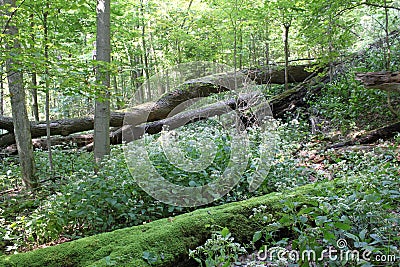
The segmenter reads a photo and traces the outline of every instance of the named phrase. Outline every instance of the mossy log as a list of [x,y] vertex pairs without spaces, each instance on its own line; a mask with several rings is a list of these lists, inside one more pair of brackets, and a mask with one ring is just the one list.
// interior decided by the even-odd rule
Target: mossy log
[[[277,220],[283,216],[283,201],[287,200],[297,203],[302,206],[315,206],[314,196],[323,189],[335,190],[335,187],[342,188],[344,182],[336,181],[330,181],[316,185],[312,184],[300,187],[290,192],[280,193],[274,193],[244,201],[203,209],[171,218],[163,219],[141,225],[92,236],[46,248],[38,249],[34,251],[7,256],[0,257],[0,266],[9,267],[13,266],[26,267],[46,266],[50,267],[107,266],[107,260],[114,262],[116,266],[125,266],[146,267],[150,266],[143,257],[144,251],[153,252],[158,258],[158,262],[151,266],[175,267],[182,266],[198,266],[194,262],[189,260],[188,254],[189,250],[203,244],[211,234],[210,226],[225,227],[229,229],[236,240],[242,243],[248,243],[252,239],[254,232],[258,230],[260,224],[251,217],[253,208],[263,205],[268,207],[268,213],[273,215]],[[281,227],[283,234],[289,226],[282,223]],[[352,182],[346,182],[346,187],[352,186]]]

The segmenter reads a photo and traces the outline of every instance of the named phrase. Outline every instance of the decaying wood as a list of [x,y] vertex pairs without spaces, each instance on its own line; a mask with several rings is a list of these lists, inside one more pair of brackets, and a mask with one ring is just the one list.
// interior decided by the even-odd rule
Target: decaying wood
[[[279,71],[275,70],[273,71],[265,69],[250,69],[242,71],[243,75],[247,77],[251,80],[258,84],[285,84],[285,75],[284,70]],[[307,71],[307,69],[313,67],[310,65],[294,65],[288,67],[288,83],[297,83],[305,81],[309,77],[311,73],[310,71]],[[313,73],[319,72],[323,69],[317,69],[319,70],[313,71]]]
[[[51,137],[51,145],[54,146],[60,146],[72,148],[79,148],[83,146],[85,146],[93,142],[93,134],[81,134],[79,135],[73,135],[58,137]],[[33,148],[35,149],[39,149],[46,150],[47,148],[47,140],[48,139],[44,138],[39,139],[35,138],[36,139],[32,139]],[[5,153],[5,154],[10,155],[16,155],[18,151],[16,145],[12,144],[1,151]]]
[[394,116],[400,117],[400,113],[392,106],[390,92],[396,92],[400,93],[400,72],[370,72],[366,73],[356,73],[356,79],[362,82],[365,88],[370,88],[383,90],[387,92],[387,104],[389,109]]
[[[283,75],[283,70],[247,70],[237,73],[233,72],[213,75],[185,82],[177,89],[164,95],[160,99],[155,102],[144,103],[136,106],[129,111],[129,116],[135,118],[135,123],[139,125],[145,122],[151,122],[164,119],[170,114],[173,109],[175,113],[185,110],[187,106],[181,104],[191,99],[205,97],[234,89],[238,85],[240,86],[254,82],[258,84],[276,82],[274,83],[284,82]],[[53,121],[50,125],[51,135],[56,135],[67,136],[71,134],[93,130],[94,122],[93,116],[84,118],[66,119]],[[13,123],[11,118],[0,116],[0,128],[10,132],[0,136],[0,147],[5,147],[16,142],[13,133]],[[311,75],[305,71],[306,65],[291,67],[290,73],[293,73],[292,77],[293,81],[302,81]],[[46,135],[46,123],[35,123],[31,122],[31,132],[32,138],[37,138]],[[110,123],[110,127],[121,127],[123,123],[124,117],[128,114],[121,112],[115,112],[111,114]],[[175,109],[179,106],[178,110]]]
[[368,132],[360,136],[348,141],[335,144],[332,145],[327,148],[338,148],[342,147],[355,145],[360,144],[370,144],[375,142],[381,139],[385,140],[393,137],[398,133],[400,132],[400,122],[398,122],[393,124],[376,129]]
[[[110,144],[120,144],[123,142],[121,141],[128,142],[139,139],[145,134],[155,134],[159,133],[166,128],[172,130],[188,124],[225,114],[232,111],[242,108],[246,109],[255,103],[259,103],[255,99],[264,96],[260,96],[256,93],[251,93],[240,96],[239,98],[233,98],[223,102],[215,103],[199,109],[191,110],[182,112],[170,117],[161,120],[140,125],[135,125],[127,124],[115,131],[110,135]],[[87,151],[91,151],[94,145],[90,144],[81,149]],[[238,116],[240,117],[242,113],[238,112]]]
[[400,72],[368,72],[366,73],[357,73],[356,76],[356,80],[358,80],[362,82],[365,88],[378,89],[391,92],[400,92]]

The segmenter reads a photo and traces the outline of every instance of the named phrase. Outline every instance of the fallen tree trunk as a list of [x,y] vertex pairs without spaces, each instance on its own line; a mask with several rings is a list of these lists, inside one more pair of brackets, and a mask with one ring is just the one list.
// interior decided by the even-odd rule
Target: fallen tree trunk
[[[273,71],[265,69],[248,69],[250,70],[245,70],[241,72],[241,73],[257,84],[285,84],[285,77],[284,68],[280,71]],[[309,77],[311,73],[310,71],[307,71],[307,68],[311,68],[313,65],[294,65],[288,67],[288,75],[289,73],[288,82],[291,83],[297,83],[305,81]],[[319,69],[313,72],[319,72],[323,69]]]
[[356,79],[362,82],[365,88],[377,89],[387,91],[387,102],[388,108],[394,116],[400,117],[399,112],[392,106],[390,93],[395,92],[400,93],[400,72],[370,72],[366,73],[356,73]]
[[[158,220],[148,223],[102,234],[87,237],[77,240],[28,252],[9,255],[0,256],[0,266],[37,267],[45,266],[50,267],[68,266],[72,267],[85,266],[104,266],[106,258],[111,256],[111,260],[115,262],[115,266],[125,266],[146,267],[150,265],[143,255],[143,251],[150,251],[155,254],[158,261],[151,266],[172,267],[197,266],[196,262],[188,257],[189,251],[205,243],[214,231],[206,225],[216,225],[228,228],[236,242],[243,244],[250,243],[255,232],[264,229],[260,224],[260,220],[254,214],[253,210],[263,206],[267,208],[267,212],[272,216],[272,221],[279,220],[282,216],[282,201],[289,201],[294,202],[300,207],[312,207],[316,205],[315,196],[319,196],[327,188],[333,188],[338,195],[341,188],[357,189],[362,179],[349,179],[349,181],[338,180],[318,183],[299,187],[288,193],[274,193],[238,202],[198,210],[177,216]],[[280,239],[294,235],[291,231],[291,220],[276,225],[275,232]],[[352,191],[348,190],[344,193]]]
[[[81,134],[79,135],[74,135],[58,137],[51,137],[51,145],[54,146],[59,146],[73,148],[79,148],[87,145],[92,143],[93,141],[93,134]],[[40,149],[45,150],[48,148],[47,145],[47,140],[48,139],[45,138],[41,139],[32,139],[33,148],[36,149]],[[6,155],[15,155],[18,153],[17,148],[15,144],[13,144],[2,150]]]
[[[226,73],[213,75],[185,82],[177,90],[167,93],[155,102],[146,103],[136,106],[130,110],[129,116],[134,117],[137,125],[146,122],[152,122],[166,118],[173,110],[177,113],[185,109],[188,105],[180,105],[188,100],[196,98],[207,97],[211,95],[232,90],[238,85],[247,84],[252,81],[259,84],[273,81],[277,83],[283,74],[283,70],[267,71],[269,70],[245,70],[239,73]],[[74,133],[82,132],[92,130],[94,125],[94,117],[86,117],[88,118],[64,119],[51,122],[50,127],[51,135],[56,135],[67,136]],[[11,118],[0,116],[0,128],[10,132],[0,136],[0,147],[5,147],[16,142],[13,133],[13,124]],[[306,65],[292,66],[290,70],[294,72],[293,81],[302,81],[311,75],[305,71]],[[46,135],[46,123],[31,123],[31,130],[32,138],[37,138]],[[121,112],[113,112],[110,118],[110,127],[121,127],[123,123],[124,117],[128,114]],[[174,109],[179,106],[179,110]]]
[[368,132],[360,136],[348,141],[334,144],[328,147],[329,148],[338,148],[342,147],[355,145],[360,144],[370,144],[375,142],[381,139],[384,140],[394,137],[397,133],[400,133],[400,122],[398,122],[393,124],[376,129]]
[[[235,99],[230,99],[224,102],[219,102],[200,109],[192,110],[180,113],[162,120],[140,125],[125,125],[119,129],[110,134],[110,144],[120,144],[123,142],[130,142],[139,139],[145,134],[156,134],[161,132],[166,127],[170,130],[176,129],[185,125],[217,116],[219,116],[238,109],[239,108],[247,109],[251,107],[248,103],[258,102],[253,99],[263,96],[260,96],[255,93],[250,93]],[[92,151],[93,148],[93,144],[88,144],[81,150]],[[239,111],[237,116],[243,121],[243,126],[247,126],[241,116],[242,116]]]
[[[262,97],[255,93],[249,93],[236,99],[232,98],[224,102],[219,102],[202,108],[179,113],[173,116],[161,120],[140,125],[128,125],[118,128],[111,132],[110,137],[110,143],[114,145],[117,144],[121,144],[123,140],[123,131],[126,137],[129,131],[131,139],[125,140],[126,141],[137,140],[145,134],[156,134],[161,132],[166,125],[170,130],[175,129],[187,124],[207,119],[212,117],[221,115],[240,108],[246,109],[252,107],[248,105],[249,102],[257,104],[256,98]],[[93,134],[87,134],[83,135],[72,135],[64,137],[56,137],[51,139],[52,145],[62,145],[79,148],[84,147],[83,150],[92,151]],[[47,149],[47,139],[32,139],[34,147],[35,148]],[[7,150],[7,152],[11,153],[16,151],[16,147],[10,146]],[[244,116],[239,113],[238,116]]]
[[382,90],[390,92],[392,91],[396,92],[400,92],[400,72],[369,72],[365,73],[357,73],[356,76],[356,80],[358,80],[362,82],[365,88],[379,89]]
[[[139,125],[128,125],[133,132],[134,140],[138,138],[145,133],[152,134],[159,133],[164,125],[172,125],[171,129],[176,128],[182,125],[178,122],[187,121],[188,123],[196,121],[194,118],[198,120],[208,118],[216,115],[220,115],[227,112],[226,107],[227,105],[234,111],[238,102],[236,99],[231,99],[223,103],[217,103],[203,109],[188,112],[184,112],[168,118],[138,126]],[[271,107],[272,113],[275,118],[283,118],[287,112],[292,112],[299,107],[306,106],[306,98],[308,94],[312,95],[318,93],[323,87],[325,83],[329,81],[329,77],[326,76],[322,78],[316,77],[309,82],[305,82],[279,95],[273,97],[267,102]],[[110,139],[110,144],[122,144],[122,133],[123,129],[119,129],[111,134]],[[248,95],[244,95],[240,101],[243,107],[246,107],[246,99],[254,97],[253,93]],[[92,150],[92,144],[87,144],[83,150],[90,151]],[[123,123],[122,120],[119,125],[111,125],[122,127]],[[129,116],[134,116],[133,113],[129,113]]]
[[[238,105],[246,109],[251,108],[247,104],[247,100],[254,98],[254,94],[247,94],[238,99],[231,99],[223,103],[217,103],[202,109],[187,112],[179,113],[174,116],[165,119],[137,126],[133,125],[126,125],[127,128],[122,128],[115,131],[110,135],[110,144],[122,144],[122,132],[127,130],[132,131],[133,138],[130,140],[136,140],[145,133],[154,134],[161,132],[164,125],[168,125],[170,129],[174,129],[183,125],[182,122],[188,123],[209,118],[216,115],[220,115],[230,111],[225,108],[228,106],[234,111]],[[267,103],[271,106],[272,114],[275,118],[284,118],[287,112],[293,112],[294,110],[307,104],[306,99],[307,95],[318,94],[325,84],[329,81],[329,77],[327,76],[322,78],[316,77],[309,81],[301,84],[279,95],[272,97]],[[81,150],[90,151],[93,149],[93,144],[89,144]],[[256,109],[263,109],[259,105]]]

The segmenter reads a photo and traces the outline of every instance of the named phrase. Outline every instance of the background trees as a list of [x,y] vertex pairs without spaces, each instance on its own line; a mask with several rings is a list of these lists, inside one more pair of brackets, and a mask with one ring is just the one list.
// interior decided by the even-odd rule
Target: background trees
[[[111,23],[112,33],[111,40],[113,65],[111,69],[112,93],[110,104],[114,109],[123,108],[146,77],[162,71],[168,66],[189,61],[210,61],[235,66],[235,61],[238,68],[295,64],[305,62],[316,62],[316,60],[296,61],[300,59],[316,59],[320,62],[331,62],[339,56],[344,57],[362,43],[366,43],[377,37],[394,30],[399,11],[392,8],[384,9],[384,3],[370,2],[338,0],[327,3],[322,1],[270,1],[252,0],[236,2],[232,0],[204,1],[148,1],[114,1],[111,5],[112,19]],[[50,90],[50,119],[87,115],[94,112],[94,96],[96,91],[93,54],[96,49],[95,44],[96,32],[95,5],[88,0],[77,0],[64,3],[53,1],[48,4],[31,0],[25,0],[14,15],[20,26],[20,42],[23,48],[24,73],[29,91],[28,112],[34,120],[45,118],[45,93]],[[151,90],[136,93],[139,103],[152,94]],[[5,102],[4,113],[10,115],[10,108]],[[397,2],[387,2],[387,6],[394,7],[399,6]],[[44,47],[49,51],[45,60]],[[388,22],[386,27],[385,16],[388,11]],[[47,76],[45,72],[46,65],[50,72]],[[380,55],[388,55],[387,50]]]
[[[108,101],[111,109],[122,109],[134,98],[139,103],[172,89],[167,83],[159,88],[140,87],[145,79],[176,64],[194,61],[209,61],[228,65],[238,68],[250,68],[259,67],[276,68],[283,67],[287,69],[290,64],[305,63],[329,64],[331,71],[336,60],[342,59],[372,40],[386,36],[396,29],[396,22],[399,16],[399,1],[350,1],[346,0],[320,1],[283,0],[279,1],[248,0],[244,1],[218,0],[155,1],[151,0],[125,1],[114,1],[110,3],[111,21],[111,64],[100,64],[100,42],[96,40],[96,6],[90,0],[76,0],[67,2],[26,0],[16,2],[17,9],[5,10],[13,14],[13,20],[19,29],[17,40],[22,49],[17,49],[19,56],[9,59],[20,62],[17,69],[23,79],[26,97],[28,118],[35,121],[79,117],[96,114],[97,118],[103,118],[103,122],[96,124],[106,126],[100,131],[105,135],[100,140],[106,140],[107,133]],[[390,55],[392,43],[386,41],[385,48],[375,51],[378,59],[384,58],[385,63],[380,66],[377,60],[376,70],[391,69],[396,70],[398,59]],[[8,85],[3,77],[1,84],[1,114],[11,116],[10,95],[11,81]],[[5,73],[6,53],[1,54],[1,72]],[[3,17],[1,24],[4,34],[7,24],[7,17]],[[2,35],[2,45],[5,49],[7,37]],[[107,153],[107,143],[99,156]],[[98,110],[105,110],[105,115],[99,116]],[[100,75],[104,66],[106,76]],[[96,81],[103,80],[100,86]],[[290,88],[287,81],[285,89]],[[108,73],[112,78],[108,82]]]

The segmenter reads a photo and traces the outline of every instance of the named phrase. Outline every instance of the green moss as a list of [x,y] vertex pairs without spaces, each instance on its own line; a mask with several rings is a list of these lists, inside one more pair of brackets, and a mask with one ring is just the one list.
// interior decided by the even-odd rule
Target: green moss
[[65,267],[74,266],[150,266],[143,257],[143,252],[148,251],[157,255],[158,262],[153,266],[175,266],[188,260],[188,250],[193,249],[206,241],[210,236],[211,232],[207,225],[216,225],[229,228],[235,238],[241,242],[249,241],[256,229],[256,224],[249,218],[252,213],[252,209],[261,205],[269,207],[271,214],[282,214],[282,200],[289,200],[306,204],[312,202],[310,195],[324,187],[333,187],[337,184],[333,181],[319,184],[300,187],[289,193],[274,193],[240,202],[198,210],[169,219],[158,220],[147,224],[123,229],[97,235],[66,243],[25,253],[0,257],[0,266],[16,266],[20,267],[27,266],[31,267],[38,266],[61,266]]

